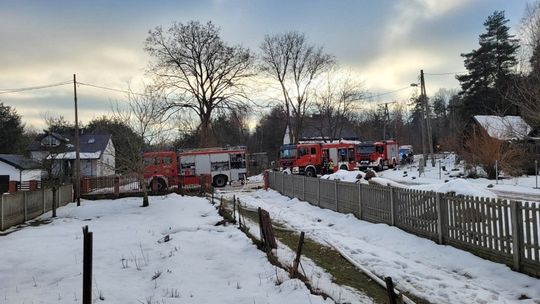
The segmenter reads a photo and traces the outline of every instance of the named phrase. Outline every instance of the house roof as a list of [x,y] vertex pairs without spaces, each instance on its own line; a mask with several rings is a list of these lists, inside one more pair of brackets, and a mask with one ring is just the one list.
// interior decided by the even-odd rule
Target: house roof
[[0,154],[0,161],[1,161],[10,165],[20,170],[26,170],[39,169],[41,166],[41,164],[37,162],[22,155],[10,154]]
[[474,120],[487,132],[490,137],[496,138],[500,140],[511,140],[516,139],[521,140],[528,136],[532,129],[520,116],[505,116],[479,115],[475,115]]
[[329,126],[325,125],[323,127],[320,121],[322,119],[316,115],[311,117],[306,117],[299,140],[317,140],[322,139],[326,139],[337,140],[341,139],[352,140],[358,140],[358,135],[354,131],[350,123],[349,122],[345,122],[340,134],[338,136],[341,138],[331,138],[333,133]]
[[[82,159],[98,159],[106,148],[108,143],[111,138],[111,134],[83,134],[79,135],[80,149],[80,154]],[[62,135],[54,133],[49,134],[62,141],[65,145],[62,153],[58,153],[56,158],[71,159],[75,159],[75,142],[74,135]],[[41,145],[41,140],[48,135],[48,133],[37,136],[27,149],[29,151],[47,151],[49,150]]]

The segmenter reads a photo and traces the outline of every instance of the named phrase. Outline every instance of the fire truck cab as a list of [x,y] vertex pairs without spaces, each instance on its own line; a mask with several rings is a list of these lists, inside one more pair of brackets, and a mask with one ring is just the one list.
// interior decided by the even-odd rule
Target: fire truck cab
[[[280,167],[283,170],[289,169],[292,174],[303,174],[310,177],[315,177],[319,174],[326,173],[333,173],[339,169],[346,170],[352,170],[356,169],[355,152],[355,143],[349,143],[338,142],[330,143],[310,143],[306,142],[304,143],[283,145],[280,149],[280,153],[279,157]],[[328,171],[327,165],[332,160],[334,167]]]
[[371,167],[381,172],[385,167],[392,168],[396,166],[398,161],[398,144],[393,140],[383,140],[385,141],[373,142],[365,142],[357,145],[356,159],[358,164],[359,169],[363,170]]
[[316,177],[316,175],[321,173],[322,165],[323,165],[322,156],[321,144],[317,143],[311,144],[291,144],[280,146],[279,159],[281,170],[290,169],[292,174],[304,174],[309,177]]

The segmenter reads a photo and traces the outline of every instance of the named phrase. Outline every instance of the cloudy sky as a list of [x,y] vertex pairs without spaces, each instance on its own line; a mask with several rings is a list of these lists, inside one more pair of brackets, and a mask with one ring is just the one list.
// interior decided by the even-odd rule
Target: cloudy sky
[[[17,109],[26,124],[39,128],[43,127],[43,117],[63,115],[67,120],[73,120],[73,85],[66,85],[38,90],[5,94],[6,90],[71,81],[75,73],[78,81],[112,88],[125,89],[129,83],[137,82],[144,78],[145,68],[149,60],[142,48],[149,29],[159,25],[166,27],[173,21],[185,22],[190,20],[211,21],[221,27],[223,39],[232,44],[241,44],[256,51],[265,34],[297,30],[305,33],[312,43],[323,45],[327,52],[335,56],[341,67],[361,79],[369,93],[379,94],[404,88],[417,80],[420,68],[425,70],[428,95],[440,88],[455,88],[459,86],[453,75],[429,75],[463,71],[463,61],[459,54],[478,47],[478,35],[484,31],[483,22],[494,10],[504,10],[514,33],[525,10],[526,0],[335,0],[272,1],[268,0],[116,1],[107,0],[77,1],[1,0],[0,7],[0,101]],[[80,120],[85,122],[110,110],[112,103],[126,98],[123,94],[85,86],[78,86]],[[413,89],[405,89],[395,93],[381,96],[376,100],[381,102],[406,99]],[[261,100],[267,96],[254,96]]]

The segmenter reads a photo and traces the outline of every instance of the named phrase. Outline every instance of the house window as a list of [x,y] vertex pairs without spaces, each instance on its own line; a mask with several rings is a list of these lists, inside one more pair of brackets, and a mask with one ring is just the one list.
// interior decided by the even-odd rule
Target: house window
[[41,142],[41,145],[47,147],[57,147],[60,145],[60,141],[54,137],[49,135],[49,136],[44,137]]

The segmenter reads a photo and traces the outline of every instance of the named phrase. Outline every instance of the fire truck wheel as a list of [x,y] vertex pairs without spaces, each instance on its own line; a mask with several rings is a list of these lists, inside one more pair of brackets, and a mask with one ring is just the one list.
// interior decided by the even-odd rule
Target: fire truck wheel
[[218,175],[214,177],[213,182],[214,186],[217,187],[222,187],[226,186],[227,182],[227,177],[224,175]]
[[313,168],[309,168],[306,170],[306,174],[304,174],[308,177],[316,177],[316,173],[314,169]]
[[167,186],[165,182],[162,178],[159,178],[156,180],[157,184],[157,189],[158,191],[162,191],[166,190]]

